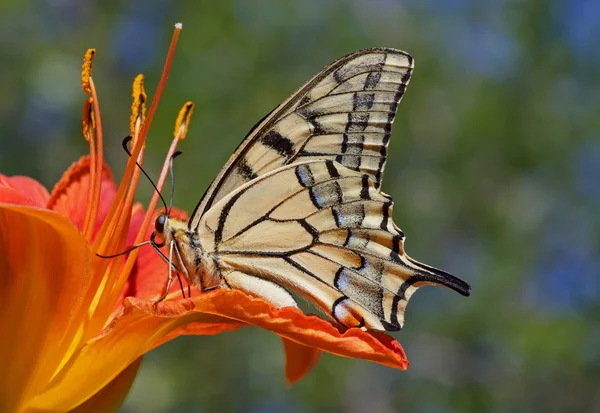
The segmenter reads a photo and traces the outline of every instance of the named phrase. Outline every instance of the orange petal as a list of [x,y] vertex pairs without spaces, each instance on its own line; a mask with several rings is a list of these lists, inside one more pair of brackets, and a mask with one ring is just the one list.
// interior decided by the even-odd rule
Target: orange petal
[[114,379],[110,383],[84,403],[69,412],[70,413],[102,412],[103,413],[117,412],[123,403],[135,379],[140,366],[142,358],[140,358],[135,361],[123,371]]
[[319,361],[322,351],[313,347],[310,347],[282,338],[283,343],[286,356],[286,362],[285,373],[287,381],[291,385],[302,378],[314,368]]
[[45,208],[49,195],[45,187],[35,180],[31,178],[23,176],[17,176],[9,177],[0,174],[0,202],[6,203],[35,206]]
[[278,310],[273,308],[267,301],[257,298],[252,298],[241,291],[220,289],[213,292],[202,294],[191,299],[195,304],[195,311],[218,315],[240,321],[272,331],[284,338],[294,342],[342,356],[347,357],[364,359],[400,369],[407,369],[408,363],[404,351],[398,342],[387,334],[367,332],[357,328],[348,329],[342,333],[330,323],[316,316],[306,316],[298,309],[291,307],[286,307]]
[[100,391],[135,360],[148,351],[162,338],[178,327],[191,323],[205,323],[211,329],[222,322],[226,324],[233,322],[217,316],[194,311],[194,303],[189,300],[183,300],[167,302],[156,307],[150,302],[129,298],[124,301],[123,313],[118,317],[102,332],[75,353],[64,367],[48,386],[48,390],[34,399],[29,407],[42,410],[66,411],[74,408]]
[[232,320],[223,318],[216,323],[210,323],[205,321],[199,322],[194,322],[180,326],[167,334],[153,345],[152,349],[166,342],[183,335],[216,335],[226,331],[234,331],[243,326],[245,324]]
[[24,205],[35,206],[33,202],[24,194],[12,188],[4,186],[0,186],[0,203],[18,205]]
[[[187,333],[213,333],[235,328],[244,323],[251,324],[268,329],[293,342],[347,357],[361,358],[404,370],[408,365],[403,350],[394,339],[383,334],[371,334],[358,329],[350,329],[342,334],[331,324],[315,316],[305,316],[296,308],[273,309],[269,303],[261,299],[254,299],[239,291],[219,290],[185,300],[167,301],[155,306],[150,301],[128,298],[124,302],[123,312],[105,330],[75,353],[49,386],[48,390],[34,400],[30,407],[41,409],[70,410],[98,392],[138,357],[165,340],[186,332],[185,325],[192,327]],[[89,378],[82,382],[81,377]]]
[[132,207],[131,216],[128,233],[126,247],[133,245],[137,236],[139,230],[143,222],[145,212],[142,204],[138,203],[134,203]]
[[[70,218],[80,230],[83,225],[89,194],[89,180],[90,160],[89,156],[84,156],[70,166],[53,189],[47,204],[47,208],[58,212]],[[107,215],[117,190],[109,166],[103,165],[102,189],[96,225],[94,233],[97,231]]]
[[0,323],[2,330],[0,341],[0,363],[5,377],[9,377],[0,388],[0,411],[16,411],[32,397],[43,389],[59,366],[87,316],[88,303],[85,293],[91,289],[91,278],[89,272],[89,253],[85,239],[67,218],[54,212],[33,207],[0,204],[0,295]]

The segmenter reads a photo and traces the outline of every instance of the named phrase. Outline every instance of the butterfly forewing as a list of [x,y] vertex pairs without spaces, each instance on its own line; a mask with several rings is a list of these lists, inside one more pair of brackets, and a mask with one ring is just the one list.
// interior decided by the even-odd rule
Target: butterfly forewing
[[[439,284],[464,293],[469,289],[464,282],[442,271],[425,266],[407,257],[403,249],[404,236],[392,221],[392,199],[380,192],[370,175],[352,170],[330,159],[299,162],[279,168],[240,187],[224,197],[201,218],[198,234],[203,250],[211,255],[226,283],[229,279],[238,287],[260,295],[272,283],[304,296],[342,325],[382,330],[398,330],[402,325],[406,303],[416,288],[426,284]],[[287,301],[286,292],[282,297],[274,290],[277,300]]]
[[271,113],[251,131],[210,186],[195,210],[189,223],[190,229],[197,229],[202,214],[228,194],[243,184],[282,166],[310,159],[321,159],[334,160],[347,168],[367,174],[376,189],[380,187],[392,125],[398,104],[410,79],[414,62],[408,53],[392,49],[379,48],[359,51],[341,58],[325,68]]

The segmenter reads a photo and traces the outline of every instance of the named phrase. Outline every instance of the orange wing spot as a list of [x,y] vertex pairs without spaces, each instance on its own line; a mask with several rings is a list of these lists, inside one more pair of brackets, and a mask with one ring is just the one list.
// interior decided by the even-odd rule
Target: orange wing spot
[[92,75],[92,61],[96,51],[95,49],[88,49],[85,54],[83,63],[82,68],[82,88],[85,93],[91,94],[90,79]]
[[342,297],[333,304],[332,309],[332,316],[341,324],[347,327],[361,327],[365,324],[364,319],[356,310],[352,304],[352,302],[346,297]]

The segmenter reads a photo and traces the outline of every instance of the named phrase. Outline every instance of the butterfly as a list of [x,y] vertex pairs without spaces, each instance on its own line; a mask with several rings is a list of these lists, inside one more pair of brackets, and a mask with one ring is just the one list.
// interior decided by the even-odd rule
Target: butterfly
[[453,275],[413,260],[404,251],[405,236],[392,220],[393,200],[381,188],[393,120],[412,73],[414,59],[405,52],[387,48],[372,48],[351,53],[328,65],[258,123],[248,134],[203,195],[187,223],[162,213],[156,218],[153,237],[160,236],[169,247],[169,262],[193,285],[204,291],[216,288],[234,288],[265,299],[277,307],[297,306],[293,293],[305,298],[342,326],[385,331],[399,330],[403,325],[405,308],[414,291],[423,285],[442,285],[466,296],[470,293],[469,285]]

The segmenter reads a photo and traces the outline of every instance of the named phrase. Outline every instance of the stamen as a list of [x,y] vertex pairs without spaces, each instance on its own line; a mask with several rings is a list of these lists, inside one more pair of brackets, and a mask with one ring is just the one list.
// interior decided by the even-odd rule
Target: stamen
[[147,96],[144,87],[144,78],[143,74],[139,74],[135,79],[133,83],[133,90],[132,94],[133,100],[131,109],[130,124],[130,135],[135,139],[145,119],[146,111],[146,106]]
[[190,119],[194,109],[194,103],[188,101],[182,108],[179,113],[175,125],[174,136],[179,138],[181,140],[185,139],[189,127]]
[[90,79],[92,75],[92,61],[96,51],[95,49],[88,49],[85,54],[83,63],[82,68],[82,88],[85,93],[92,94],[90,86]]
[[147,133],[167,81],[176,47],[181,29],[181,24],[176,24],[171,43],[160,80],[146,119],[143,123],[138,139],[134,144],[131,151],[131,155],[126,167],[115,198],[109,212],[108,217],[115,217],[111,220],[105,220],[99,232],[93,247],[93,252],[102,252],[107,253],[107,247],[110,239],[117,239],[117,237],[106,237],[109,228],[113,228],[117,220],[115,214],[122,204],[125,193],[136,168],[136,161],[144,145]]
[[[128,229],[135,192],[139,176],[139,170],[136,166],[136,161],[141,164],[146,137],[161,96],[167,81],[181,28],[180,23],[175,28],[163,72],[146,118],[142,123],[138,138],[134,143],[131,152],[125,171],[115,198],[106,219],[101,228],[92,247],[94,253],[110,254],[120,248],[119,243],[123,243]],[[104,314],[108,323],[111,310],[118,299],[131,272],[139,251],[135,250],[130,253],[124,266],[120,266],[115,260],[105,260],[105,287],[99,290],[90,306],[90,314]],[[158,201],[158,194],[154,193],[140,230],[137,237],[140,241],[144,238]],[[161,190],[167,177],[169,161],[174,152],[179,139],[174,139],[157,185],[158,189]],[[93,317],[97,320],[104,317]]]
[[[93,175],[93,181],[90,180],[90,184],[94,186],[93,194],[88,200],[88,206],[86,210],[87,227],[84,235],[88,241],[91,241],[97,218],[99,207],[101,194],[102,172],[104,162],[103,157],[103,137],[100,110],[98,98],[95,86],[92,78],[90,76],[89,81],[89,85],[92,97],[96,142],[96,153],[90,168],[95,170],[95,175]],[[92,178],[92,172],[89,177]]]
[[[113,299],[117,300],[121,293],[137,258],[138,250],[136,250],[131,252],[121,272],[121,277],[113,284]],[[158,192],[155,192],[149,204],[143,221],[133,244],[137,244],[147,237],[147,233],[151,220],[153,219],[157,203],[160,198]],[[166,157],[161,173],[157,182],[157,188],[161,191],[168,176],[171,159],[176,150],[177,145],[180,140],[176,136],[172,142]]]
[[[134,206],[135,194],[140,174],[140,169],[136,168],[132,174],[125,195],[116,212],[110,220],[110,232],[103,236],[98,251],[120,251],[124,248]],[[113,260],[106,260],[108,264],[104,272],[106,281],[99,290],[95,298],[90,307],[90,315],[96,312],[109,315],[110,309],[118,299],[118,295],[114,300],[111,294],[114,289],[114,285],[119,278],[119,274],[123,274],[123,277],[126,281],[132,269],[124,269],[122,262]],[[137,161],[141,166],[145,151],[141,150],[138,155]],[[133,251],[134,256],[137,257],[137,251]],[[109,317],[104,321],[109,321]],[[124,282],[121,286],[124,288]],[[99,329],[103,326],[97,326]],[[129,161],[134,157],[130,157]],[[102,298],[106,296],[106,300]],[[102,320],[101,316],[98,320]]]
[[84,102],[83,111],[83,130],[84,138],[89,142],[90,161],[89,170],[88,201],[84,218],[82,229],[83,234],[87,237],[91,231],[91,210],[92,212],[91,201],[94,197],[96,182],[96,150],[94,137],[95,129],[95,123],[93,111],[93,98],[91,97]]
[[[90,143],[90,168],[89,185],[88,202],[86,206],[82,231],[87,240],[91,240],[92,236],[98,209],[98,201],[100,194],[102,167],[102,145],[101,126],[99,123],[99,109],[97,103],[95,91],[93,90],[92,73],[92,61],[96,52],[95,49],[88,49],[85,54],[82,66],[82,88],[85,93],[93,95],[84,103],[83,124],[83,131],[85,139]],[[95,132],[99,133],[98,139],[94,142],[93,136]],[[95,116],[98,116],[98,122],[96,122]],[[96,129],[96,123],[98,123],[98,129]]]
[[146,121],[143,124],[139,135],[140,137],[140,143],[136,142],[132,151],[132,158],[136,158],[138,153],[141,149],[141,142],[145,142],[149,128],[156,111],[167,81],[176,48],[182,27],[181,23],[175,24],[175,28],[163,70],[158,86],[149,109]]

